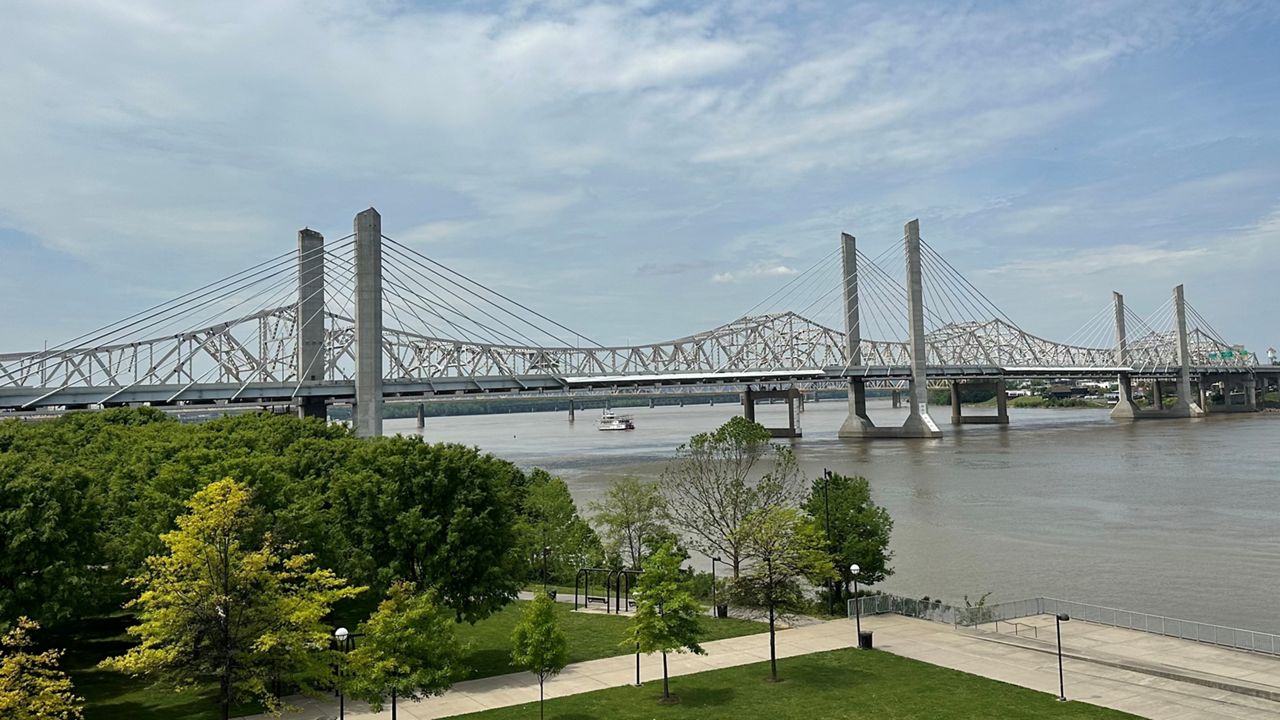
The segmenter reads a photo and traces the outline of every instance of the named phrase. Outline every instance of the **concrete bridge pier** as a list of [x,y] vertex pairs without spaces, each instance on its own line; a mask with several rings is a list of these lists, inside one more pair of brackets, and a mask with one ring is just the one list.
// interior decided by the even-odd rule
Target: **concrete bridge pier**
[[743,412],[746,419],[752,422],[756,422],[755,406],[758,401],[763,400],[785,399],[788,409],[788,426],[784,428],[766,428],[774,438],[797,438],[802,437],[802,433],[796,422],[796,409],[797,401],[800,396],[800,391],[793,387],[783,390],[754,390],[749,384],[742,394]]
[[994,424],[1005,425],[1009,424],[1007,404],[1007,389],[1005,380],[1000,379],[987,383],[974,383],[983,386],[988,386],[992,388],[996,402],[997,411],[995,415],[986,415],[964,416],[962,410],[961,381],[951,381],[950,388],[952,413],[951,418],[951,424],[955,425],[974,424]]
[[1258,385],[1255,376],[1250,376],[1243,381],[1243,383],[1246,411],[1252,411],[1256,412],[1259,408],[1258,394],[1257,391]]
[[383,346],[382,239],[380,214],[372,207],[356,215],[354,222],[355,238],[355,394],[353,417],[356,435],[362,437],[379,437],[383,430]]
[[1129,420],[1135,420],[1141,411],[1133,400],[1132,378],[1128,373],[1121,373],[1118,377],[1118,401],[1109,416],[1114,419]]
[[569,398],[568,416],[568,420],[571,424],[575,422],[575,404],[573,398]]
[[[296,310],[298,384],[324,380],[327,365],[325,346],[325,268],[324,239],[321,233],[305,228],[298,232],[298,296]],[[300,396],[296,399],[298,417],[327,419],[327,405],[324,397]]]
[[1148,400],[1152,410],[1160,410],[1164,407],[1163,403],[1164,393],[1163,383],[1160,380],[1156,379],[1150,383],[1150,390]]
[[901,394],[899,390],[894,389],[891,393],[891,407],[895,409],[901,408],[902,403],[902,399]]
[[416,428],[422,431],[425,427],[425,403],[418,403],[416,409]]

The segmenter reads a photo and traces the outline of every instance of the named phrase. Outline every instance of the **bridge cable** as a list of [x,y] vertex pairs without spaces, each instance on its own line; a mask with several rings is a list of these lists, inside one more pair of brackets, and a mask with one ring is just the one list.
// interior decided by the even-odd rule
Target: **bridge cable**
[[[410,255],[436,266],[455,276],[464,280],[472,285],[492,294],[521,309],[595,346],[602,348],[601,344],[582,334],[493,289],[488,287],[457,271],[450,268],[419,252],[388,237],[384,236],[387,241]],[[487,301],[505,312],[560,342],[566,347],[575,347],[562,339],[495,303]],[[455,282],[460,287],[465,287]]]

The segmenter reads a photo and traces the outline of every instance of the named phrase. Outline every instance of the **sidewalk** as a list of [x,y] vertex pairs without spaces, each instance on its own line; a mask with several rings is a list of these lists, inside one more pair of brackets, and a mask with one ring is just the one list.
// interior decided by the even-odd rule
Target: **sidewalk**
[[[1067,698],[1162,720],[1220,720],[1250,718],[1280,718],[1280,702],[1204,683],[1219,680],[1221,686],[1280,692],[1280,659],[1132,631],[1073,621],[1062,626]],[[884,614],[863,619],[863,629],[874,630],[876,649],[1057,695],[1058,671],[1051,615],[1019,621],[1040,626],[1040,639],[982,630],[956,630],[944,624]],[[408,720],[424,720],[537,701],[537,681],[531,674],[524,673],[461,682],[445,695],[399,706],[399,716]],[[573,664],[546,685],[548,699],[635,683],[635,656],[624,656]],[[706,643],[707,656],[673,654],[668,657],[671,676],[676,676],[768,660],[767,634],[758,634]],[[777,638],[779,658],[853,646],[854,622],[841,620],[780,631]],[[302,720],[318,720],[337,717],[337,702],[302,700],[303,712],[285,716]],[[346,717],[361,720],[389,716],[389,709],[375,715],[362,705],[348,704]],[[656,656],[642,658],[642,679],[647,682],[662,677]]]

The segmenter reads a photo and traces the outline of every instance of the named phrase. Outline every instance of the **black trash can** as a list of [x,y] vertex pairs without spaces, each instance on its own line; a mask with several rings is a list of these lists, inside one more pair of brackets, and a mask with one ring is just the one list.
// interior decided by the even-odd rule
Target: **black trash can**
[[873,632],[868,630],[858,631],[858,647],[861,649],[868,650],[873,649]]
[[715,607],[715,617],[723,619],[728,617],[728,604],[722,604]]

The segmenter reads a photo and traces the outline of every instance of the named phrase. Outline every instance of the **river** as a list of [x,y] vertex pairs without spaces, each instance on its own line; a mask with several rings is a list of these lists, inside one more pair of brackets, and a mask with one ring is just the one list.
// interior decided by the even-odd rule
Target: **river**
[[[992,591],[991,602],[1043,595],[1269,632],[1280,632],[1280,479],[1277,472],[1280,414],[1246,414],[1182,420],[1113,423],[1101,409],[1011,409],[1011,426],[949,426],[949,408],[933,409],[946,435],[937,441],[842,441],[835,436],[847,410],[841,401],[810,402],[801,416],[804,438],[789,441],[810,479],[826,468],[868,477],[875,500],[888,509],[896,523],[891,544],[895,574],[878,587],[890,592],[955,600]],[[740,405],[630,408],[638,429],[630,432],[599,432],[595,427],[596,411],[580,411],[573,425],[562,412],[428,418],[424,432],[428,441],[470,444],[526,467],[538,466],[564,477],[582,511],[620,476],[657,477],[677,446],[694,433],[713,429],[740,410]],[[890,409],[887,402],[870,404],[871,417],[879,424],[900,423],[906,411]],[[785,425],[785,405],[760,405],[757,420]],[[418,433],[412,419],[386,421],[387,433]]]

